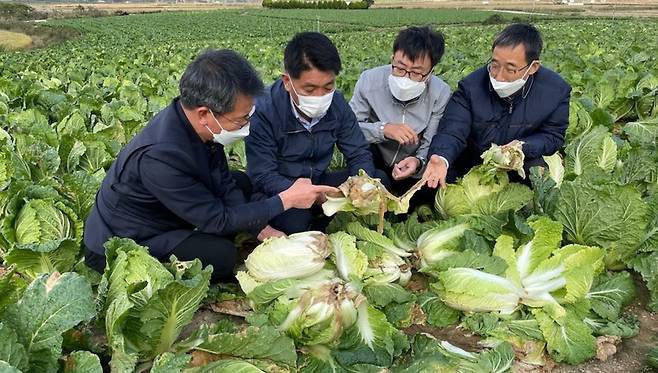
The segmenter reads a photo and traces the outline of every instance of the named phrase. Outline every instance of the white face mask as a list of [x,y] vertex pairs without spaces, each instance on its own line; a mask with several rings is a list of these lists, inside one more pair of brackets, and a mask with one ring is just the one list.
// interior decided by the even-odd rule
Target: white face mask
[[499,96],[499,97],[504,98],[508,97],[512,95],[521,89],[525,84],[527,80],[527,75],[532,65],[531,64],[526,71],[522,78],[516,80],[511,82],[504,82],[498,81],[490,75],[490,81],[493,88]]
[[388,81],[389,88],[393,96],[397,99],[401,101],[408,101],[417,97],[421,95],[426,88],[426,82],[420,82],[414,81],[405,76],[406,77],[397,77],[389,74]]
[[329,109],[332,103],[333,97],[335,90],[325,95],[321,96],[303,96],[297,93],[294,86],[290,79],[290,85],[298,98],[299,104],[295,103],[295,105],[300,111],[306,115],[311,118],[317,118],[323,116]]
[[249,130],[250,124],[248,123],[240,129],[233,131],[228,131],[224,129],[219,122],[211,112],[211,115],[215,121],[222,130],[219,134],[214,133],[207,125],[206,128],[213,136],[213,142],[226,146],[244,138],[249,135]]

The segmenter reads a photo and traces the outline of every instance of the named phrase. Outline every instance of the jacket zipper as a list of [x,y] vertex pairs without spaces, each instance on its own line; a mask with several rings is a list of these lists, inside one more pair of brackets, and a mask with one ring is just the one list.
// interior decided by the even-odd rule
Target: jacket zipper
[[[286,132],[287,135],[294,134],[302,133],[304,132],[308,133],[311,139],[311,143],[313,144],[313,138],[311,130],[301,129],[297,130],[294,130]],[[313,167],[311,164],[309,167],[310,171],[309,175],[309,179],[312,178],[313,174]],[[311,148],[311,157],[313,156],[313,152],[314,148],[313,146]],[[311,163],[312,165],[312,161],[311,159]]]
[[311,149],[310,160],[311,160],[309,168],[310,168],[310,174],[309,179],[313,180],[312,179],[313,175],[313,165],[314,145],[314,139],[312,131],[312,127],[311,130],[308,131],[311,141]]
[[[398,142],[398,146],[393,158],[390,164],[389,163],[389,167],[392,167],[396,162],[397,157],[402,146],[402,144]],[[403,106],[402,115],[402,119],[401,123],[403,124],[405,123],[406,109],[406,105]]]

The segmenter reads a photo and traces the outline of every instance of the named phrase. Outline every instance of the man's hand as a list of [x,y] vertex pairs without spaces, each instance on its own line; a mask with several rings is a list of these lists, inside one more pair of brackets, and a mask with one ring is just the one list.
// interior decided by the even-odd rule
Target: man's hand
[[414,174],[417,170],[420,165],[419,159],[413,156],[409,156],[397,163],[394,167],[392,171],[392,177],[396,180],[400,180],[405,179]]
[[339,193],[338,189],[333,187],[322,185],[313,185],[310,179],[306,178],[298,178],[291,187],[279,194],[283,204],[284,210],[292,208],[306,209],[311,207],[317,201],[320,194],[331,193]]
[[267,225],[266,227],[262,229],[260,233],[258,234],[257,238],[259,241],[263,241],[268,238],[273,237],[286,237],[286,234]]
[[316,205],[321,205],[325,202],[327,201],[326,194],[324,193],[319,193],[315,202]]
[[518,142],[519,143],[523,144],[523,142],[519,140],[515,139],[501,146],[504,147],[512,147],[517,146]]
[[446,187],[445,182],[447,174],[447,165],[443,159],[436,155],[432,155],[428,163],[425,171],[423,175],[423,179],[427,181],[427,186],[431,188],[435,188],[439,185],[442,189]]
[[383,131],[386,138],[394,140],[404,145],[410,144],[414,144],[418,142],[418,136],[415,131],[405,124],[386,124]]

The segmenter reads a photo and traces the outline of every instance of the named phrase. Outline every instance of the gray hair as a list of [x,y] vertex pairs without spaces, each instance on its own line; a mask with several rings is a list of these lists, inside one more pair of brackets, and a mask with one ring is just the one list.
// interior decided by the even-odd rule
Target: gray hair
[[230,112],[234,109],[236,99],[239,94],[255,97],[263,92],[264,86],[257,72],[245,58],[231,50],[207,50],[198,56],[186,69],[179,82],[180,100],[183,106],[188,109],[200,107],[206,107],[218,114]]

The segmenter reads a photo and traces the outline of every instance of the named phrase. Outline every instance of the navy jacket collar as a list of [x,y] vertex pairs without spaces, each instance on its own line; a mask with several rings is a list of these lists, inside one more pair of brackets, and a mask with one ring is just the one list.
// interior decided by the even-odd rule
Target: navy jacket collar
[[[299,121],[295,117],[292,110],[289,93],[284,88],[282,80],[278,79],[272,86],[271,91],[271,98],[274,105],[285,119],[282,124],[284,132],[288,133],[291,132],[307,131]],[[312,127],[312,131],[316,131],[330,129],[334,127],[337,120],[335,107],[336,105],[334,100],[326,114],[319,122]]]
[[176,134],[181,132],[185,134],[185,136],[189,138],[190,142],[201,145],[206,144],[199,136],[194,129],[191,123],[185,114],[182,105],[180,101],[180,97],[177,97],[172,100],[171,106],[178,120],[176,121],[166,121],[163,123],[176,127],[174,130],[173,136],[180,136]]

